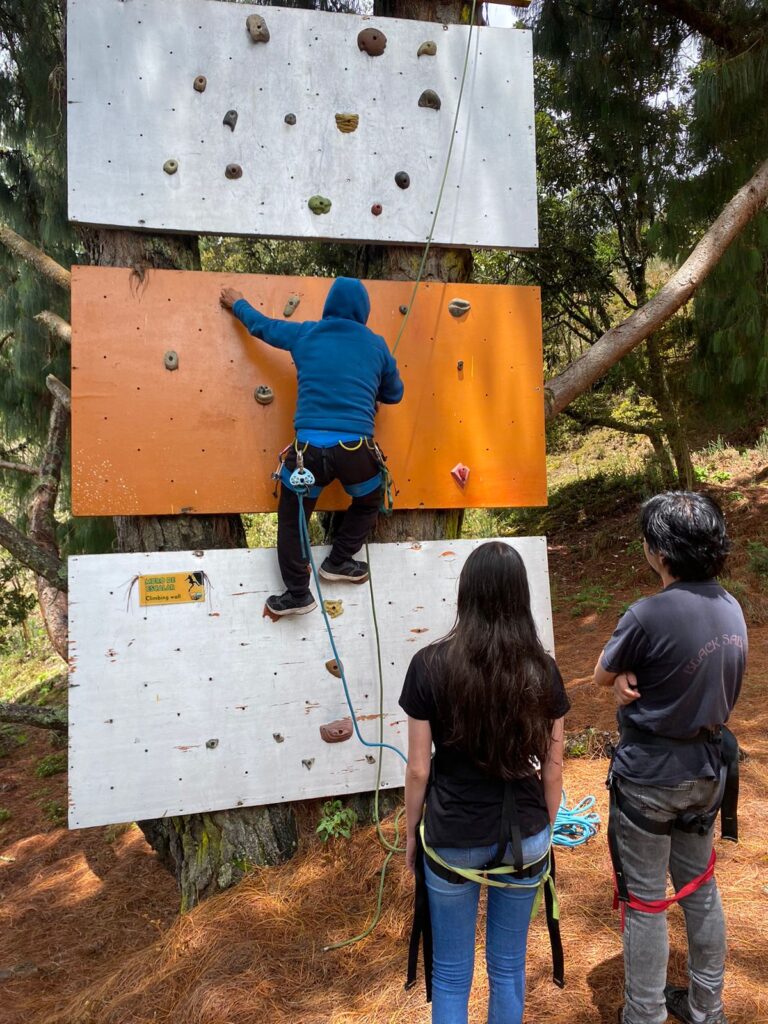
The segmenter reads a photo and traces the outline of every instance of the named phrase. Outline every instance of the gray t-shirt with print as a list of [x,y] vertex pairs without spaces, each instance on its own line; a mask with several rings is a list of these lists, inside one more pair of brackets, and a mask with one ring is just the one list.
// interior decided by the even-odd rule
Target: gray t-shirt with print
[[[618,711],[618,721],[663,736],[688,739],[702,729],[725,725],[740,693],[747,652],[747,631],[742,611],[737,601],[714,580],[698,582],[676,582],[654,595],[634,603],[622,617],[602,656],[602,667],[610,672],[634,671],[641,697]],[[628,743],[620,746],[614,761],[614,773],[631,781],[661,786],[673,786],[686,780],[718,776],[721,758],[716,744],[676,745],[667,749]]]

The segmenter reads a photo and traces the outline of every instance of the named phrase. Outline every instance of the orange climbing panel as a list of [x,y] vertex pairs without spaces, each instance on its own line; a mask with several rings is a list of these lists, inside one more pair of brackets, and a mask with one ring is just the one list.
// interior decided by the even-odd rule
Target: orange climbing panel
[[[75,515],[136,515],[270,511],[277,506],[271,477],[279,451],[290,442],[297,384],[290,356],[250,337],[240,323],[218,304],[221,287],[237,287],[262,313],[281,318],[291,297],[299,297],[292,320],[320,319],[329,279],[149,270],[142,279],[129,269],[74,267],[72,287],[72,502]],[[511,507],[546,504],[546,490],[540,296],[533,287],[422,283],[396,354],[406,389],[401,405],[380,408],[376,432],[395,482],[397,508]],[[412,283],[366,280],[373,306],[369,326],[393,345],[403,320],[400,308],[411,302]],[[344,509],[350,500],[336,484],[323,493],[318,508]],[[470,309],[457,318],[448,309],[455,298],[470,303]],[[263,405],[254,398],[258,388],[271,388],[275,400]],[[471,471],[463,485],[452,472],[459,463]]]

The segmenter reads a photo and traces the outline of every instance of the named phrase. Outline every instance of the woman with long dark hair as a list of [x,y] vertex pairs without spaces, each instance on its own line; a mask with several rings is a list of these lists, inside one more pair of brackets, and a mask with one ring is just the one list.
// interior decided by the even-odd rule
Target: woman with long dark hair
[[527,934],[534,898],[547,869],[551,830],[560,803],[562,783],[563,717],[570,705],[557,666],[541,645],[532,616],[527,576],[521,556],[509,544],[488,541],[471,552],[459,577],[457,619],[449,635],[415,654],[407,673],[399,703],[409,717],[408,767],[406,772],[407,864],[415,871],[418,844],[417,829],[423,815],[423,873],[428,894],[432,939],[432,1024],[466,1024],[473,970],[480,883],[451,872],[449,868],[489,870],[504,864],[509,885],[488,885],[486,955],[490,989],[488,1024],[519,1024],[523,1016]]

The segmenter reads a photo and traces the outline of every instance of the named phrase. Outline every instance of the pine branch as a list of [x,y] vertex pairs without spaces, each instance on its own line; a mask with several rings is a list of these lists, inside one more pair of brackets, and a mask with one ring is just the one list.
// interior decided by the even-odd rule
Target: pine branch
[[0,722],[23,725],[52,730],[61,733],[66,733],[68,729],[68,721],[65,709],[19,704],[8,702],[0,702]]
[[46,385],[48,389],[67,411],[71,411],[71,392],[69,387],[52,374],[46,377]]
[[654,442],[662,443],[661,432],[650,426],[631,424],[618,420],[609,415],[588,415],[569,408],[563,411],[567,416],[584,427],[597,427],[611,429],[628,434],[646,436]]
[[658,292],[620,324],[604,333],[589,350],[546,384],[546,414],[550,418],[564,410],[574,398],[583,393],[600,377],[674,315],[691,297],[717,264],[733,241],[763,208],[768,200],[768,159],[760,165],[752,178],[733,196],[681,266]]
[[36,544],[20,531],[8,520],[0,514],[0,544],[22,564],[29,568],[38,575],[44,577],[52,586],[61,591],[67,591],[67,578],[66,569],[61,560]]
[[13,255],[27,262],[39,273],[65,291],[71,291],[71,273],[50,257],[23,238],[6,225],[0,223],[0,244],[4,245]]
[[39,467],[31,466],[21,463],[14,462],[12,461],[0,460],[0,469],[18,472],[24,474],[37,475],[39,471]]
[[70,324],[56,313],[48,310],[44,310],[34,316],[34,320],[42,324],[49,332],[53,337],[63,341],[66,345],[71,345],[71,341],[72,329]]
[[666,14],[681,21],[691,29],[731,54],[742,52],[749,45],[751,33],[739,33],[733,26],[698,7],[688,0],[653,0],[656,6]]

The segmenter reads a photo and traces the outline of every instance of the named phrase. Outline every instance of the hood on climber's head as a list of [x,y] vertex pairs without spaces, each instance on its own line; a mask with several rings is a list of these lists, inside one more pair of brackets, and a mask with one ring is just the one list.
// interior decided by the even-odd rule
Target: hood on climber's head
[[323,311],[323,319],[330,317],[335,317],[353,320],[361,324],[366,324],[370,311],[370,300],[366,289],[360,280],[346,277],[339,277],[333,283],[328,294]]

